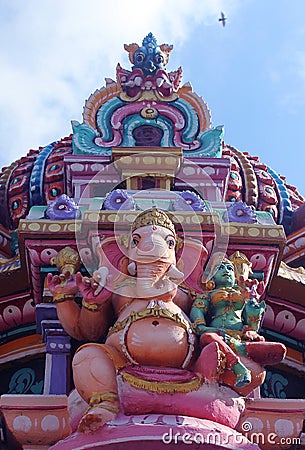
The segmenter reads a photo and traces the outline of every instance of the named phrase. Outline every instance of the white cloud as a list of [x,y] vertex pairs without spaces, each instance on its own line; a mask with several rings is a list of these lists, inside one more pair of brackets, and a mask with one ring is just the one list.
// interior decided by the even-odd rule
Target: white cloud
[[221,9],[230,7],[232,11],[241,0],[166,0],[156,0],[152,3],[135,0],[88,0],[84,2],[80,0],[16,0],[12,2],[8,0],[0,0],[0,25],[3,33],[0,42],[1,76],[0,113],[1,117],[0,128],[1,137],[0,166],[6,165],[27,152],[31,148],[37,148],[65,136],[71,132],[70,123],[72,119],[80,120],[84,101],[95,89],[104,85],[104,77],[115,77],[115,69],[117,62],[121,62],[124,67],[129,68],[127,56],[123,49],[123,43],[140,42],[149,31],[153,31],[159,42],[173,43],[177,47],[186,40],[194,25],[203,22],[207,24],[215,20]]

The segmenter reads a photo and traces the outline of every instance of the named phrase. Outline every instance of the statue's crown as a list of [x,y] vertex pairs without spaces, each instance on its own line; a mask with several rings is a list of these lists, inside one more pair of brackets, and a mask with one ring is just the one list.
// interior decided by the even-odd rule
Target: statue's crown
[[165,212],[156,208],[152,208],[139,214],[134,221],[132,225],[132,232],[141,227],[151,225],[155,225],[164,227],[168,229],[176,236],[175,228],[173,223]]

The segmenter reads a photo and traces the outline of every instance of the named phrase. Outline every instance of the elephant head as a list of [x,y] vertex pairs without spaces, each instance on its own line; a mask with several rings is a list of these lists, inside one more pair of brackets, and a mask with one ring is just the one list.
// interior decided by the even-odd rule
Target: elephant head
[[176,267],[176,242],[177,238],[174,226],[168,216],[162,211],[153,208],[138,215],[133,224],[128,250],[129,263],[128,270],[131,275],[136,275],[137,279],[137,283],[136,294],[138,298],[157,298],[162,295],[162,298],[167,295],[171,297],[175,295],[177,288],[177,284],[183,280],[184,276]]
[[[99,276],[97,280],[102,286],[106,284],[107,289],[112,289],[106,281],[110,273],[114,288],[121,289],[121,283],[125,283],[126,274],[132,275],[136,282],[134,295],[138,298],[147,298],[156,299],[162,296],[163,300],[174,297],[177,291],[177,286],[182,282],[191,290],[200,291],[202,269],[207,259],[208,252],[201,242],[194,239],[185,237],[182,239],[177,237],[174,225],[166,213],[154,208],[140,213],[133,223],[131,233],[127,235],[121,235],[118,240],[114,235],[104,238],[94,246],[94,251],[99,258],[99,269],[94,274]],[[184,273],[175,266],[177,265]],[[100,281],[105,278],[105,282]],[[178,260],[176,264],[176,255]]]

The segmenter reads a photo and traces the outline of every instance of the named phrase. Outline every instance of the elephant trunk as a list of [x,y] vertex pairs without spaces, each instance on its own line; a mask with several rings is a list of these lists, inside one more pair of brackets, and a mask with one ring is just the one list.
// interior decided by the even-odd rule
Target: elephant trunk
[[146,264],[137,263],[137,283],[136,292],[138,298],[154,298],[152,299],[160,298],[164,300],[172,299],[176,293],[177,289],[177,285],[172,282],[167,276],[166,273],[172,263],[168,263],[157,261]]

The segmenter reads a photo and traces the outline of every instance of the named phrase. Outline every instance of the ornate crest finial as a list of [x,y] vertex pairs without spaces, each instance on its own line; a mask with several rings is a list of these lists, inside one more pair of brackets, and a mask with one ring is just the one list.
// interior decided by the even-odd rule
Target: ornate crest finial
[[139,214],[134,221],[132,225],[132,232],[141,227],[150,225],[154,225],[161,226],[167,228],[176,236],[175,228],[173,223],[165,212],[156,208],[152,208]]
[[143,39],[141,47],[137,43],[128,44],[130,45],[125,44],[124,49],[128,52],[131,63],[134,64],[133,68],[137,68],[142,70],[144,76],[154,76],[158,69],[163,70],[168,62],[169,58],[169,54],[173,47],[172,45],[164,44],[160,46],[157,45],[157,40],[151,32]]
[[151,32],[143,39],[142,44],[142,45],[148,49],[151,48],[156,48],[157,46],[157,41],[153,34]]

